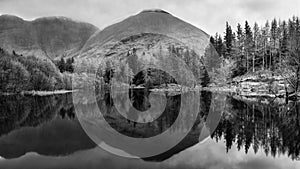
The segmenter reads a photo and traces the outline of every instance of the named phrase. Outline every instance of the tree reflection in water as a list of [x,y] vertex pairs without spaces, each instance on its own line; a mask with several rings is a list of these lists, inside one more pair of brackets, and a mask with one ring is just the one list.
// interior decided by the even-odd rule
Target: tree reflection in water
[[[262,103],[255,101],[245,101],[232,96],[220,95],[207,92],[200,92],[201,99],[199,106],[200,111],[195,124],[190,132],[180,143],[170,150],[155,157],[146,158],[145,160],[156,161],[162,161],[198,143],[199,141],[199,135],[203,126],[209,127],[209,122],[205,121],[209,113],[213,112],[221,114],[221,120],[217,128],[210,136],[217,141],[224,140],[228,152],[234,145],[239,150],[245,150],[246,154],[251,148],[256,153],[260,150],[264,151],[266,155],[271,155],[274,157],[284,154],[294,160],[299,158],[300,144],[300,119],[299,115],[300,107],[300,103],[290,103],[286,105],[267,103]],[[56,95],[58,96],[40,97],[32,97],[10,96],[0,97],[0,140],[4,143],[10,140],[17,139],[19,135],[23,137],[34,138],[36,142],[31,144],[23,143],[18,143],[18,147],[10,146],[5,153],[3,150],[1,156],[9,158],[18,156],[24,154],[28,150],[43,154],[60,155],[66,155],[81,150],[94,147],[96,146],[82,130],[75,114],[71,95]],[[145,138],[157,135],[169,128],[177,118],[182,96],[179,94],[167,95],[166,107],[163,113],[152,123],[136,123],[128,120],[117,112],[110,94],[106,93],[97,98],[97,103],[86,102],[85,111],[93,111],[96,107],[100,108],[109,124],[121,133],[134,137],[141,137]],[[131,93],[130,99],[133,105],[137,110],[145,111],[151,107],[148,99],[149,93],[142,91]],[[55,131],[55,137],[61,137],[61,144],[53,143],[49,142],[47,150],[39,141],[44,142],[37,134],[35,138],[35,130],[39,131],[40,129],[45,133],[52,133]],[[184,130],[184,126],[190,122],[191,118],[187,110],[181,121],[183,127],[175,130]],[[78,142],[74,142],[65,138],[66,133],[57,131],[57,123],[69,131],[67,136]],[[70,145],[66,150],[60,147],[66,143]],[[19,130],[27,127],[32,127],[31,129]],[[8,147],[3,143],[2,148]],[[189,103],[188,99],[182,101]],[[153,95],[159,99],[161,97]],[[118,98],[122,101],[122,97]],[[14,131],[14,135],[10,135]]]
[[39,97],[40,96],[32,97],[27,97],[18,95],[14,95],[10,96],[0,97],[0,136],[4,134],[8,133],[13,130],[24,127],[33,127],[38,126],[46,122],[50,122],[52,120],[58,115],[63,118],[68,117],[71,119],[75,118],[74,107],[73,109],[72,98],[70,94],[64,95],[49,96]]
[[294,160],[299,158],[300,142],[300,120],[299,115],[300,107],[300,103],[289,103],[288,105],[270,104],[263,104],[255,102],[242,101],[228,96],[227,101],[227,106],[224,113],[222,114],[222,118],[215,132],[210,136],[217,141],[221,140],[223,137],[226,142],[227,153],[232,146],[237,146],[239,151],[243,146],[247,154],[251,146],[255,153],[257,153],[259,149],[263,149],[267,157],[270,153],[274,157],[280,156],[282,154],[287,154],[290,158]]

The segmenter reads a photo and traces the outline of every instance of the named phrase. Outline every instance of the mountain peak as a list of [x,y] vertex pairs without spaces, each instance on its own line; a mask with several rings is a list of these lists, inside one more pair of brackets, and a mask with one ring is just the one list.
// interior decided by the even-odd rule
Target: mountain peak
[[161,9],[145,9],[147,10],[143,10],[143,11],[139,13],[148,13],[152,12],[161,13],[170,14],[170,13],[165,11]]
[[14,20],[25,21],[23,19],[17,16],[8,14],[4,14],[0,15],[0,20],[1,18],[4,19]]
[[45,16],[47,17],[42,17],[34,19],[33,22],[49,21],[53,21],[58,20],[63,21],[67,21],[79,23],[84,23],[81,21],[75,20],[67,17],[61,16]]
[[37,18],[34,20],[53,20],[57,19],[64,20],[72,20],[72,19],[62,16],[48,16],[44,17]]

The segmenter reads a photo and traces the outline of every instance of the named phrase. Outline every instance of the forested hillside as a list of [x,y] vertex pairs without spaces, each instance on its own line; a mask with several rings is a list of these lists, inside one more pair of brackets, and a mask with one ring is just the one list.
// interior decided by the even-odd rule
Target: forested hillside
[[[209,83],[209,74],[216,68],[220,66],[220,60],[215,51],[213,51],[209,41],[210,36],[200,29],[162,10],[145,10],[133,16],[128,17],[122,21],[107,27],[92,36],[83,48],[80,57],[75,59],[75,68],[76,72],[95,72],[97,69],[98,77],[104,79],[105,83],[109,84],[112,77],[117,78],[120,83],[125,84],[125,81],[129,82],[132,87],[143,87],[148,86],[156,88],[166,88],[167,83],[175,83],[194,88],[198,85],[205,86]],[[166,75],[170,74],[173,78]]]
[[216,33],[216,35],[211,37],[210,40],[223,60],[223,65],[220,72],[226,80],[226,82],[232,81],[235,77],[239,76],[255,74],[268,72],[268,75],[273,76],[281,76],[294,91],[299,91],[300,71],[300,28],[299,17],[292,17],[286,21],[284,20],[273,19],[271,22],[267,21],[261,27],[257,22],[251,27],[246,20],[244,26],[238,24],[236,29],[232,28],[230,24],[227,21],[224,36],[220,34]]
[[0,48],[0,92],[17,93],[23,91],[29,91],[34,90],[41,91],[45,91],[62,89],[71,88],[71,77],[65,73],[61,74],[59,70],[51,60],[45,58],[41,59],[37,57],[33,56],[26,56],[20,55],[15,52],[12,54],[10,54],[4,50],[5,49]]
[[[14,52],[6,52],[12,50],[11,45],[8,49],[2,46],[0,53],[0,68],[1,74],[0,91],[12,93],[35,90],[42,91],[64,89],[72,89],[72,74],[75,78],[76,88],[82,88],[87,83],[109,84],[113,77],[124,83],[129,81],[130,85],[137,86],[161,87],[162,83],[166,88],[168,83],[176,83],[171,76],[178,76],[191,87],[224,86],[234,87],[233,92],[245,93],[245,95],[255,94],[260,92],[259,96],[280,96],[298,93],[300,86],[300,28],[299,17],[293,17],[285,21],[274,19],[261,25],[255,22],[252,27],[246,20],[244,24],[238,24],[235,30],[227,21],[223,38],[219,32],[210,38],[201,30],[163,11],[153,11],[149,10],[128,18],[121,22],[110,26],[99,32],[87,40],[87,36],[97,29],[88,24],[79,24],[89,28],[84,31],[86,36],[80,42],[80,47],[75,49],[78,51],[84,41],[88,40],[80,55],[74,57],[66,50],[60,50],[60,57],[53,56],[54,50],[50,58],[43,55]],[[38,23],[42,26],[54,22],[59,26],[58,32],[62,31],[61,26],[69,22],[76,25],[76,22],[60,18],[44,18],[31,23]],[[11,25],[11,23],[25,22],[21,19],[12,18],[7,16],[2,17],[3,23],[9,23],[11,29],[15,29],[19,24]],[[189,77],[187,72],[178,72],[184,68],[185,64],[196,78]],[[160,70],[159,66],[170,70],[174,74],[170,76]],[[89,73],[97,70],[96,81],[90,77]],[[157,70],[149,68],[151,64],[158,66]],[[67,38],[81,32],[74,31]],[[180,62],[175,64],[175,59],[180,59],[184,64]],[[140,72],[136,70],[144,69]],[[46,30],[51,32],[50,28]]]

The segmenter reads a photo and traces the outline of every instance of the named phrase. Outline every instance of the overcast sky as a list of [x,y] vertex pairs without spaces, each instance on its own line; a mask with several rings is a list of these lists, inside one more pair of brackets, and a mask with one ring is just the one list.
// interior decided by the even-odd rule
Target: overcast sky
[[210,34],[215,34],[215,32],[224,32],[224,27],[226,20],[235,28],[238,22],[244,23],[247,19],[252,25],[255,20],[261,25],[267,20],[275,18],[287,19],[293,15],[299,15],[300,11],[300,0],[214,0],[131,0],[0,0],[0,14],[12,14],[20,16],[26,19],[32,19],[44,16],[64,16],[91,23],[97,26],[101,29],[109,25],[122,20],[131,15],[137,14],[144,9],[159,8],[165,10],[178,17],[194,25]]

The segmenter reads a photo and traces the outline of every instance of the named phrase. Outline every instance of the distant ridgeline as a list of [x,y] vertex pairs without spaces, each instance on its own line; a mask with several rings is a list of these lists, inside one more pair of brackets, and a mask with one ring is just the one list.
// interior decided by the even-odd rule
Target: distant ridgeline
[[13,50],[17,53],[27,56],[33,55],[42,58],[46,57],[50,59],[58,59],[63,56],[72,57],[78,53],[87,40],[92,34],[98,30],[98,28],[91,24],[82,22],[75,21],[71,19],[64,17],[44,17],[33,20],[28,21],[16,16],[10,15],[0,15],[0,47],[11,53]]
[[60,73],[66,71],[72,71],[72,59],[68,59],[67,63],[60,61],[57,63],[60,71],[56,66],[50,59],[45,58],[41,59],[37,57],[33,56],[25,56],[17,54],[14,50],[12,54],[10,54],[5,50],[1,48],[0,49],[0,92],[9,93],[17,93],[23,91],[29,91],[34,90],[45,91],[63,89],[71,89],[71,76],[66,73]]

